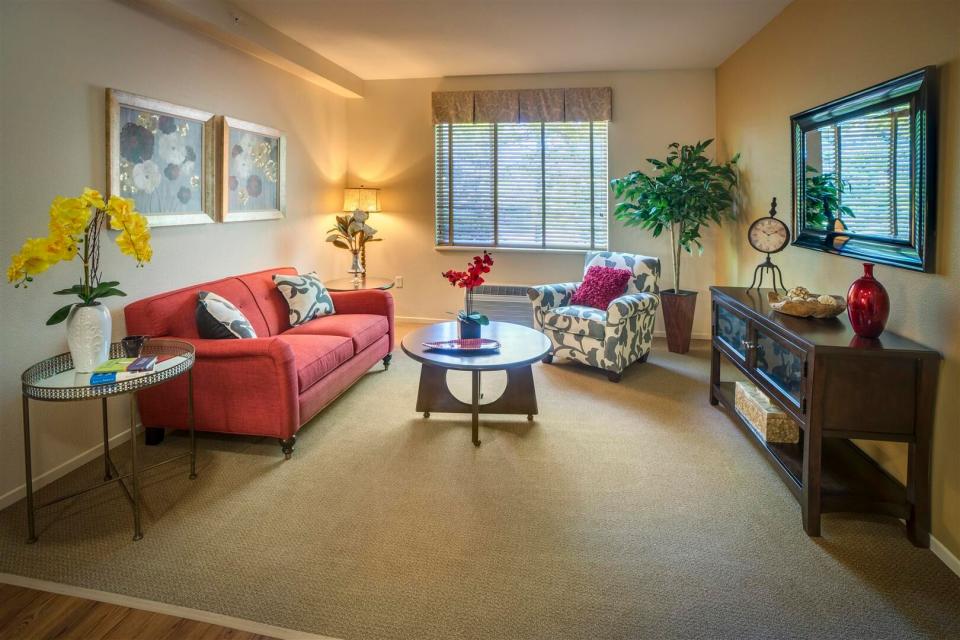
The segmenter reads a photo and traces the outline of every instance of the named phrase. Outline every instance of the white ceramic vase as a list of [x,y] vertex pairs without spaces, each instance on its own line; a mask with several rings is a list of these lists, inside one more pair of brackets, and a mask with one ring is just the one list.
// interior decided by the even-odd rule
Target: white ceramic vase
[[109,358],[109,352],[112,328],[109,310],[99,302],[95,302],[89,305],[77,305],[72,308],[66,320],[68,345],[76,371],[83,373],[91,372]]

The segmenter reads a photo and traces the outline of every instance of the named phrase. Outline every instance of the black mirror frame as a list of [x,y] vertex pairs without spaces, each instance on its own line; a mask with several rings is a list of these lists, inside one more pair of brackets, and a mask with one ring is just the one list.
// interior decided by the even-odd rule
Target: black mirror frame
[[[936,249],[936,67],[929,66],[791,116],[792,170],[794,245],[800,247],[923,272],[934,272]],[[910,101],[913,147],[911,173],[911,239],[906,241],[880,236],[849,234],[807,227],[804,207],[806,164],[805,133],[829,123],[845,120],[884,107],[903,103],[906,97]]]

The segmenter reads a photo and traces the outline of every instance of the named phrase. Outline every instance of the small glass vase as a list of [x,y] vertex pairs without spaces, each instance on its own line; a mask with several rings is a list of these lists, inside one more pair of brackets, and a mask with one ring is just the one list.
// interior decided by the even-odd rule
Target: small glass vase
[[359,251],[352,251],[352,261],[349,273],[353,274],[353,281],[355,285],[360,283],[363,279],[365,275],[365,270],[361,262]]

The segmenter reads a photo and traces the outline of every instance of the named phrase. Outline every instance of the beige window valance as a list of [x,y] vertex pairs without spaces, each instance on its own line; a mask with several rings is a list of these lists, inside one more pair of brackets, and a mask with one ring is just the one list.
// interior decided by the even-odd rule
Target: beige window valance
[[612,119],[612,87],[589,87],[584,88],[512,90],[491,90],[436,92],[432,94],[432,112],[434,124],[459,123],[559,122],[575,122],[608,121]]

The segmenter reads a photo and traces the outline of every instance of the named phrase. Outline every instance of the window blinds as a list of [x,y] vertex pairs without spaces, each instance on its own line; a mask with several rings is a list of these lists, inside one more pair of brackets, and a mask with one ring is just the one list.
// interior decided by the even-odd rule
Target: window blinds
[[822,171],[838,173],[848,184],[840,198],[842,204],[852,209],[855,217],[844,219],[852,232],[863,234],[889,236],[906,240],[910,237],[910,134],[909,110],[905,107],[884,111],[822,128]]
[[436,241],[438,245],[566,249],[604,249],[607,245],[607,121],[581,122],[440,123],[435,125]]

